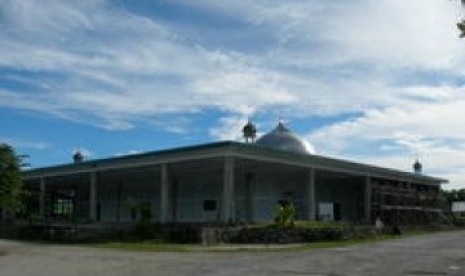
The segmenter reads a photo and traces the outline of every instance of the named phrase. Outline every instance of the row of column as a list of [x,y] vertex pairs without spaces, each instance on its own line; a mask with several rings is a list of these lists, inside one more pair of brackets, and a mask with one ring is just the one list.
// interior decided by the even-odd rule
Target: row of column
[[366,178],[365,176],[364,195],[364,208],[365,220],[368,222],[372,221],[371,220],[372,204],[372,186],[371,177],[367,176]]
[[[90,177],[89,194],[89,220],[94,223],[97,219],[97,172],[93,172],[88,176]],[[46,205],[47,185],[45,177],[41,177],[39,185],[39,214],[41,218],[46,219]]]
[[[224,162],[223,175],[223,181],[221,199],[221,211],[220,218],[222,222],[226,223],[235,222],[235,184],[234,186],[235,181],[234,177],[235,173],[235,163],[234,159],[230,157],[226,157]],[[161,164],[160,195],[160,204],[161,208],[160,219],[161,223],[167,223],[173,221],[173,197],[172,195],[173,191],[169,175],[169,169],[167,164]]]
[[[316,220],[316,210],[317,208],[315,198],[315,169],[310,167],[309,172],[308,187],[306,195],[307,195],[308,209],[308,220]],[[364,179],[365,179],[363,187],[364,189],[363,196],[364,194],[364,217],[367,222],[371,221],[372,203],[372,185],[370,176],[365,176]]]
[[[235,216],[235,159],[231,157],[226,157],[224,161],[224,166],[223,181],[221,199],[221,212],[220,217],[222,222],[226,223],[235,222]],[[169,171],[168,164],[161,164],[160,191],[160,221],[163,223],[171,222],[173,219],[173,199],[172,194],[173,190],[170,184]],[[316,220],[315,184],[315,168],[309,168],[306,189],[306,202],[308,202],[307,220]],[[97,190],[98,180],[96,172],[90,173],[89,200],[89,218],[91,222],[95,222],[97,218]],[[372,192],[371,177],[365,177],[364,194],[364,208],[365,218],[368,222],[371,218]],[[40,178],[40,204],[39,208],[41,217],[45,218],[46,184],[45,178]],[[252,208],[250,206],[246,209],[250,212]],[[246,204],[250,205],[253,203],[249,202]]]
[[[226,157],[224,161],[222,193],[221,194],[221,211],[220,218],[222,222],[227,223],[233,222],[236,220],[235,201],[235,159],[231,157]],[[170,184],[168,164],[161,164],[161,189],[160,193],[161,213],[161,222],[164,223],[172,221],[173,217],[172,186]],[[307,218],[309,220],[315,220],[317,207],[316,205],[315,178],[315,169],[309,167],[305,198],[308,203]],[[364,216],[366,221],[371,221],[372,199],[372,190],[371,177],[367,176],[366,175],[364,185]],[[247,208],[249,221],[252,219],[252,202],[249,201],[251,197],[249,187],[247,188]]]

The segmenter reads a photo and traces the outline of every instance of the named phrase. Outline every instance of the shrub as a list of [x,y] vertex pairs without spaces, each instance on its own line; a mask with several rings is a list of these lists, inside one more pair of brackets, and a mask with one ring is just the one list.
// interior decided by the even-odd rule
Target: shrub
[[456,217],[455,220],[455,225],[458,226],[465,226],[465,218],[463,217]]
[[296,211],[294,205],[291,203],[288,203],[284,204],[278,204],[275,208],[273,213],[275,225],[278,227],[294,227],[295,223],[295,217]]

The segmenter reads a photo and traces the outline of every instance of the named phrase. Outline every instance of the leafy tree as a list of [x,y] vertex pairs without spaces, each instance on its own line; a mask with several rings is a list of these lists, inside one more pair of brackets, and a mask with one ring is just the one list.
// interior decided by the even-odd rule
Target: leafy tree
[[[465,18],[463,18],[458,22],[457,23],[457,27],[460,33],[459,37],[461,38],[465,38]],[[461,2],[462,9],[465,10],[465,0],[457,0]]]
[[443,190],[441,191],[442,195],[446,198],[449,203],[457,201],[465,201],[465,189],[460,189],[458,190],[454,189],[452,190]]
[[22,157],[16,154],[15,150],[10,146],[6,144],[2,143],[0,146],[0,208],[6,211],[11,215],[18,211],[21,205],[21,200],[22,182],[21,173]]
[[[462,20],[457,23],[457,28],[459,29],[460,33],[460,38],[465,38],[465,18],[462,19]],[[462,8],[463,9],[465,9],[465,0],[461,0]]]

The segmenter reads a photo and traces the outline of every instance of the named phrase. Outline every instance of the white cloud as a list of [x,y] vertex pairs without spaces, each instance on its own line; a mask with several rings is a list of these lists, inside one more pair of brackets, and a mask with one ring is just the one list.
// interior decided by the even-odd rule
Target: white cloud
[[[26,1],[28,4],[6,1],[1,7],[5,14],[9,15],[3,22],[7,30],[0,39],[0,65],[16,70],[39,72],[45,75],[38,76],[42,85],[34,89],[2,90],[0,105],[49,113],[77,121],[90,121],[108,128],[125,129],[132,127],[132,123],[141,118],[162,114],[195,111],[207,106],[233,111],[240,111],[237,106],[245,106],[251,101],[263,105],[291,102],[297,100],[277,81],[279,74],[258,68],[250,63],[239,54],[232,52],[223,53],[187,43],[169,30],[169,26],[162,25],[150,19],[114,9],[107,9],[106,2],[98,1],[85,5],[66,3],[59,1]],[[40,10],[44,13],[27,13],[31,10]]]
[[[1,8],[6,16],[2,23],[6,30],[0,38],[0,64],[6,68],[40,73],[28,82],[40,82],[33,88],[2,90],[0,105],[43,112],[80,122],[89,122],[111,129],[128,129],[141,118],[153,117],[158,114],[193,112],[209,107],[242,114],[245,107],[251,105],[264,110],[278,106],[297,108],[300,115],[329,114],[359,111],[368,107],[392,104],[399,100],[399,96],[386,83],[390,79],[385,70],[374,72],[370,69],[359,72],[355,68],[359,62],[376,63],[376,68],[392,67],[391,62],[397,60],[400,67],[424,62],[425,66],[440,53],[447,53],[447,59],[452,64],[462,48],[450,36],[445,24],[450,13],[442,4],[433,4],[424,11],[438,19],[439,32],[445,36],[441,44],[414,60],[410,60],[425,41],[412,44],[398,41],[396,45],[409,45],[412,55],[392,57],[404,51],[395,49],[379,34],[372,33],[379,23],[383,26],[383,35],[394,37],[420,36],[398,28],[397,23],[385,23],[398,17],[418,27],[426,18],[406,16],[417,8],[420,0],[411,0],[417,4],[404,5],[404,1],[383,1],[378,5],[357,1],[350,5],[342,2],[326,3],[315,1],[277,2],[273,5],[257,2],[241,1],[224,3],[201,1],[188,5],[200,5],[206,9],[217,9],[250,24],[252,28],[277,30],[267,36],[272,42],[261,54],[233,49],[216,49],[206,45],[192,44],[180,34],[175,33],[168,23],[113,8],[105,1],[87,1],[83,4],[50,0],[44,1],[3,1]],[[437,26],[428,22],[426,28]],[[384,15],[380,20],[374,15]],[[453,64],[458,64],[463,54]],[[31,9],[42,12],[30,13]],[[371,42],[363,41],[370,36]],[[358,14],[371,15],[362,17]]]
[[247,122],[247,117],[243,116],[232,116],[230,117],[223,117],[219,119],[219,126],[211,128],[209,131],[210,135],[219,140],[225,140],[242,141],[243,139],[242,129]]
[[[356,1],[351,8],[340,11],[329,27],[331,31],[327,33],[327,37],[333,41],[346,47],[343,53],[352,59],[367,60],[395,68],[403,67],[424,68],[447,68],[459,64],[463,61],[463,46],[458,41],[454,27],[458,13],[448,1],[424,0],[401,1],[397,0],[384,0],[382,1]],[[351,17],[343,16],[350,11]]]
[[[327,136],[352,137],[356,137],[363,132],[364,139],[399,139],[406,135],[419,135],[417,136],[438,139],[465,139],[465,118],[460,115],[465,106],[465,90],[460,94],[448,101],[442,102],[406,102],[402,105],[388,107],[383,109],[369,109],[365,111],[363,116],[356,119],[328,126],[321,129],[315,134],[313,134],[313,139],[325,141]],[[343,140],[349,143],[350,140]]]
[[[465,117],[459,115],[465,108],[464,91],[459,91],[450,100],[435,102],[411,102],[406,106],[391,107],[380,110],[368,110],[358,118],[333,124],[309,133],[308,138],[321,151],[327,154],[342,156],[349,158],[404,170],[411,170],[411,165],[417,156],[424,161],[426,172],[451,179],[452,187],[465,186],[465,175],[458,174],[465,166]],[[369,149],[363,152],[361,148],[365,147]]]
[[0,143],[5,143],[11,145],[16,148],[26,149],[30,149],[43,150],[48,148],[49,144],[42,142],[29,141],[27,140],[15,138],[4,137],[0,137]]
[[[212,37],[207,30],[189,32],[196,28],[215,29],[214,23],[199,27],[193,21],[183,24],[154,16],[137,14],[112,5],[110,1],[7,0],[0,3],[0,67],[4,69],[0,74],[0,81],[15,84],[0,89],[0,106],[43,113],[76,122],[112,129],[130,129],[138,122],[150,122],[169,131],[186,134],[189,130],[189,123],[176,120],[207,109],[221,111],[218,126],[206,129],[213,138],[240,140],[240,131],[249,113],[272,113],[279,109],[284,118],[310,118],[315,115],[341,117],[338,122],[313,131],[307,136],[320,153],[346,156],[409,169],[411,155],[419,154],[426,159],[428,167],[465,186],[465,179],[460,178],[464,148],[465,122],[462,115],[465,105],[464,81],[465,44],[456,37],[455,22],[458,17],[458,4],[447,1],[430,0],[328,1],[307,0],[277,1],[215,1],[211,0],[177,1],[185,7],[194,6],[196,10],[228,20]],[[170,126],[156,120],[168,114],[177,122]],[[351,119],[345,119],[344,115],[351,113]],[[371,152],[362,151],[369,146]]]

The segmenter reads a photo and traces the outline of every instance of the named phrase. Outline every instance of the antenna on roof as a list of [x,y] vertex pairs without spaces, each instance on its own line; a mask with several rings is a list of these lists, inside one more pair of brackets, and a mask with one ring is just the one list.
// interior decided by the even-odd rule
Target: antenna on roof
[[278,109],[278,123],[283,123],[283,118],[281,113],[281,109]]

